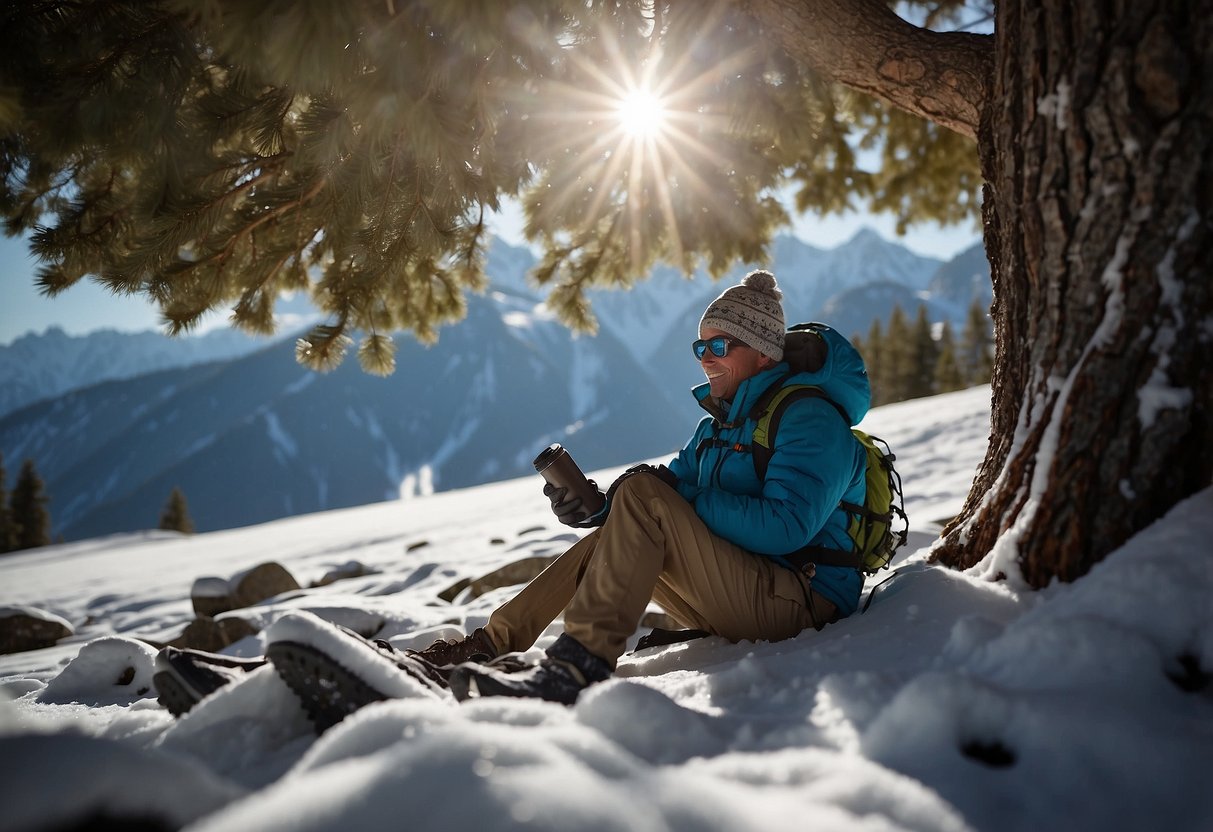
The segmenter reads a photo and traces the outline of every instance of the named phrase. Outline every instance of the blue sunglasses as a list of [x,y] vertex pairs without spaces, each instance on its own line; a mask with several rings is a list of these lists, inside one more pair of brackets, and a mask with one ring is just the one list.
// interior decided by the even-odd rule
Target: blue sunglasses
[[700,339],[692,342],[692,350],[697,360],[701,360],[709,348],[716,357],[725,357],[733,346],[745,346],[744,342],[737,339],[725,336],[717,336],[709,339]]

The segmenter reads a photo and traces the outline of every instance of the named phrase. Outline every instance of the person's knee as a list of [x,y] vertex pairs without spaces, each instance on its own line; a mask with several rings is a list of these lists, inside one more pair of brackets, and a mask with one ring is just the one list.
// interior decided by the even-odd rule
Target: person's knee
[[688,514],[693,517],[694,511],[675,489],[669,486],[658,477],[647,473],[636,473],[626,477],[615,487],[612,499],[612,507],[607,519],[607,524],[625,522],[622,518],[634,518],[642,516],[671,518]]
[[637,472],[624,478],[619,484],[612,499],[647,499],[655,496],[664,499],[674,498],[681,499],[676,490],[670,487],[655,475],[645,472]]

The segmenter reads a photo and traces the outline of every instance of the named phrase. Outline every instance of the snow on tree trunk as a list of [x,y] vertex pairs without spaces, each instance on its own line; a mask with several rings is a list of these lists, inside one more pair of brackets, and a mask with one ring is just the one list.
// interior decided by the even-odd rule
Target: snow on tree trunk
[[1023,577],[1032,586],[1079,577],[1117,546],[1213,479],[1213,315],[1211,311],[1213,174],[1213,3],[1149,1],[1047,3],[1039,1],[998,3],[995,88],[978,133],[985,179],[986,246],[993,266],[997,348],[990,447],[963,512],[948,528],[935,557],[945,564],[966,568],[979,562],[989,576]]

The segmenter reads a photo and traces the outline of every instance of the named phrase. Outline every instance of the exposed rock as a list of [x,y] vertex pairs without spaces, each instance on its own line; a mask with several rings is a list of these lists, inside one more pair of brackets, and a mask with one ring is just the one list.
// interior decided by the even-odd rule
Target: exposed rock
[[52,646],[60,640],[73,634],[73,630],[67,622],[57,616],[30,608],[0,608],[0,654],[9,654],[44,648]]
[[226,646],[221,629],[218,624],[213,618],[206,616],[200,616],[186,625],[182,634],[177,638],[169,642],[170,646],[185,649],[193,649],[208,652],[217,652]]
[[299,590],[301,587],[294,577],[282,566],[275,562],[268,562],[259,565],[248,571],[232,578],[229,582],[231,589],[230,599],[232,604],[231,609],[246,607],[282,593]]
[[229,645],[249,636],[255,635],[260,631],[249,622],[241,618],[233,616],[227,616],[217,620],[222,638],[226,642],[225,646]]
[[471,582],[470,589],[470,597],[474,598],[494,589],[526,583],[532,580],[557,558],[553,556],[535,556],[512,562]]
[[191,601],[194,612],[198,616],[213,617],[232,608],[229,582],[224,578],[208,576],[195,579],[191,589]]
[[212,576],[200,577],[194,581],[191,590],[191,601],[195,614],[199,617],[213,618],[224,612],[249,606],[279,594],[300,589],[300,585],[286,569],[276,562],[266,562],[228,579]]
[[438,594],[440,599],[449,603],[453,602],[456,597],[466,588],[471,584],[471,579],[467,578],[463,578]]
[[311,587],[317,587],[326,586],[341,580],[345,580],[374,574],[378,572],[358,561],[351,561],[328,571],[319,581],[312,582]]
[[557,557],[553,556],[535,556],[515,561],[474,580],[463,579],[440,593],[439,597],[449,602],[468,588],[468,599],[476,598],[496,588],[526,583],[533,579]]
[[230,616],[217,620],[210,617],[201,616],[188,623],[180,636],[168,643],[173,647],[200,650],[208,652],[216,652],[241,639],[257,633],[257,629],[250,623],[237,617]]

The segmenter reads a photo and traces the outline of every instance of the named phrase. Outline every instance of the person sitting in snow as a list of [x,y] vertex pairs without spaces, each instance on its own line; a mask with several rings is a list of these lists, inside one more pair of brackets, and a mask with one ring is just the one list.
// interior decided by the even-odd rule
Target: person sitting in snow
[[[370,652],[364,639],[331,626],[325,640],[271,632],[267,655],[319,724],[330,724],[363,704],[393,696],[383,673],[342,650],[333,638],[361,642],[362,658],[451,689],[458,698],[496,695],[537,698],[571,704],[586,686],[608,679],[651,600],[682,626],[733,640],[783,640],[851,614],[858,605],[863,579],[858,569],[836,566],[794,568],[785,557],[810,545],[849,551],[848,516],[839,503],[864,503],[865,454],[850,430],[870,409],[870,387],[862,359],[845,338],[823,326],[824,359],[819,369],[790,376],[784,359],[785,321],[781,294],[771,273],[756,270],[718,296],[703,313],[693,350],[708,380],[692,391],[706,414],[682,451],[665,466],[636,466],[613,484],[603,510],[586,519],[579,500],[566,498],[565,489],[544,488],[557,518],[568,526],[597,527],[561,555],[466,639],[439,642],[419,652],[397,652],[382,640]],[[749,449],[755,424],[750,411],[770,386],[812,384],[829,396],[797,399],[784,412],[764,479],[758,478]],[[563,611],[564,630],[537,665],[521,667],[507,655],[528,649]],[[177,652],[160,664],[196,673],[238,674],[261,663],[254,660],[217,669]],[[168,675],[167,687],[184,680]]]

